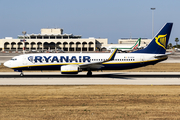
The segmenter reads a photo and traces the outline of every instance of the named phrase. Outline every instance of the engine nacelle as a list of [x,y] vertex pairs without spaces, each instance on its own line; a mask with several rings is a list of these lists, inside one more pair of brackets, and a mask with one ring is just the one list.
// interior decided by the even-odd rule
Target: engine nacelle
[[79,70],[79,66],[77,65],[64,65],[62,66],[61,67],[61,74],[78,74]]

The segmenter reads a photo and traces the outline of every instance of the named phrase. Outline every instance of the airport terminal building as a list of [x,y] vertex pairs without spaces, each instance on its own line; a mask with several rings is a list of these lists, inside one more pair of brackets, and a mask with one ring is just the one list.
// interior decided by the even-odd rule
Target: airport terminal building
[[[41,33],[39,34],[32,34],[18,35],[18,39],[14,39],[10,37],[5,37],[4,39],[0,39],[0,50],[3,51],[22,51],[24,46],[26,51],[39,51],[44,52],[49,50],[54,51],[62,50],[66,52],[72,52],[85,51],[89,52],[96,51],[103,51],[102,46],[119,45],[125,45],[134,44],[138,38],[136,39],[127,40],[120,39],[118,43],[119,44],[108,44],[108,39],[106,38],[93,38],[95,37],[87,38],[82,38],[81,35],[65,34],[63,34],[63,29],[41,29]],[[146,40],[145,44],[144,45],[142,41],[142,45],[143,47],[147,45],[152,40]],[[122,40],[125,41],[127,42],[122,42]]]
[[18,38],[16,39],[10,38],[12,37],[7,37],[4,39],[0,39],[0,47],[2,50],[3,51],[22,51],[24,43],[26,51],[30,51],[34,50],[38,51],[51,50],[56,50],[60,49],[64,51],[72,51],[70,52],[77,51],[96,51],[96,49],[99,49],[100,51],[100,44],[107,44],[107,39],[97,38],[99,39],[93,38],[81,38],[81,36],[79,35],[67,34],[63,34],[63,29],[41,29],[41,34],[34,34],[18,35]]

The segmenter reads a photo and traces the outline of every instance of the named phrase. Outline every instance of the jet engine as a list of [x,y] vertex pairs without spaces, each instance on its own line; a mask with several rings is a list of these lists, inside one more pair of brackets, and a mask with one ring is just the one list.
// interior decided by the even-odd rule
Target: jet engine
[[79,71],[80,73],[80,69],[78,65],[65,65],[61,66],[61,74],[78,74]]

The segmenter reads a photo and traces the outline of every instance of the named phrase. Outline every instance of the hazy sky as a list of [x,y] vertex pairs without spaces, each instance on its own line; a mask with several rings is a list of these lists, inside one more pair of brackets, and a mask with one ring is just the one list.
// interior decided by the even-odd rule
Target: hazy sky
[[23,30],[30,34],[34,33],[36,34],[40,33],[40,28],[63,28],[65,33],[69,34],[72,33],[75,35],[82,35],[83,38],[93,37],[98,38],[108,38],[108,43],[117,43],[119,38],[130,38],[128,37],[137,38],[141,37],[144,38],[152,38],[152,14],[151,7],[155,7],[156,9],[154,12],[154,34],[156,34],[166,22],[174,22],[173,28],[171,33],[170,42],[174,44],[176,43],[174,41],[177,36],[180,40],[180,0],[0,0],[0,38],[9,37],[17,38],[17,35],[21,35]]

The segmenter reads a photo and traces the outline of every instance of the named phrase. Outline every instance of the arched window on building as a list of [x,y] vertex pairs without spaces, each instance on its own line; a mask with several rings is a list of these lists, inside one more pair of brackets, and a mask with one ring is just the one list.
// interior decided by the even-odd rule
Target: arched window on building
[[35,35],[31,35],[30,38],[31,39],[36,39],[36,36]]
[[81,51],[81,43],[80,42],[76,42],[76,51]]
[[18,42],[18,51],[23,51],[23,43],[22,42]]
[[55,39],[55,37],[56,36],[52,35],[51,34],[50,39]]
[[29,43],[27,42],[25,42],[25,50],[28,51],[29,51]]
[[44,39],[49,39],[49,37],[50,36],[46,35],[45,34]]
[[9,42],[5,42],[4,45],[4,50],[10,50],[10,46]]
[[16,44],[17,43],[13,42],[11,44],[11,49],[12,51],[16,51]]
[[38,39],[42,39],[42,35],[38,35],[37,38]]
[[44,44],[44,48],[42,49],[48,50],[49,48],[49,43],[45,42]]
[[57,42],[56,45],[57,50],[61,50],[62,49],[61,46],[61,42]]
[[69,47],[67,42],[63,42],[63,49],[64,51],[68,51],[68,47]]
[[94,43],[93,42],[89,42],[89,51],[94,51]]
[[83,42],[82,45],[82,51],[87,51],[87,42]]
[[63,35],[63,39],[68,39],[68,35]]
[[70,46],[69,51],[74,51],[74,42],[70,42],[69,45]]
[[31,42],[31,47],[30,45],[31,49],[31,50],[35,50],[36,48],[36,43],[35,42]]
[[42,50],[42,42],[38,42],[37,45],[37,50],[40,50],[38,51]]
[[50,44],[50,50],[55,50],[55,44],[56,43],[52,42]]
[[55,37],[58,39],[62,39],[62,36],[59,35]]

